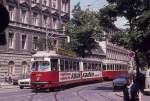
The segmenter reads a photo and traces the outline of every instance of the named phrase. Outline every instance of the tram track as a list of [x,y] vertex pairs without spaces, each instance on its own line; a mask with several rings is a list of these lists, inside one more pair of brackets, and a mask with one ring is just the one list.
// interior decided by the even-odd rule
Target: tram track
[[98,96],[100,96],[104,98],[109,99],[111,101],[118,101],[120,100],[113,99],[104,95],[100,93],[98,93]]
[[54,93],[54,97],[55,101],[59,101],[58,97],[57,99],[58,91]]
[[86,99],[82,96],[81,96],[80,92],[89,87],[90,86],[87,87],[83,87],[85,88],[79,89],[76,93],[78,94],[76,95],[80,97],[78,98],[80,98],[84,101],[89,101]]
[[[80,89],[76,92],[79,97],[84,101],[90,101],[88,100],[82,96],[81,96],[80,92],[84,90],[85,89],[86,89],[93,86],[90,86],[92,85],[88,86],[87,86],[81,89]],[[113,99],[103,95],[100,93],[98,93],[98,96],[100,96],[110,100],[111,101],[119,101],[114,99]],[[101,86],[106,85],[104,86],[109,86],[110,84],[110,82],[106,83],[101,85]]]
[[[81,87],[83,87],[75,91],[76,95],[77,93],[77,97],[78,97],[83,101],[91,101],[85,98],[85,97],[81,95],[81,92],[92,87],[95,87],[92,85],[87,85],[89,86],[85,85],[87,86],[82,86],[84,87],[80,86]],[[54,101],[60,101],[60,99],[58,99],[58,96],[59,92],[62,92],[60,91],[55,91],[55,93],[54,91],[52,95],[54,99]],[[112,99],[99,93],[98,94],[99,96],[104,97],[110,100],[111,101],[117,101],[119,100]],[[30,95],[32,96],[26,101],[33,101],[35,95],[36,97],[37,93],[34,94]],[[104,86],[109,86],[110,84],[110,82],[106,83],[101,85],[101,86],[106,85]],[[76,87],[72,89],[78,89]],[[63,92],[65,91],[67,90],[63,90]]]
[[30,95],[30,99],[29,97],[27,101],[33,101],[35,95],[36,97],[37,93],[33,93],[35,94]]

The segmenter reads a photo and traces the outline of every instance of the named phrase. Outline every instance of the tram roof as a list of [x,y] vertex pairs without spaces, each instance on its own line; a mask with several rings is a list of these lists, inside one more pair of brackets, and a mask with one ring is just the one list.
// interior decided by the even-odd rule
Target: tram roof
[[73,57],[61,55],[56,53],[56,51],[39,51],[35,54],[31,56],[34,57],[55,57],[68,58],[76,58],[78,57]]
[[110,60],[103,60],[102,62],[105,64],[119,64],[124,65],[122,64],[127,65],[128,63],[129,62],[122,61]]
[[93,58],[88,58],[74,57],[68,56],[57,54],[56,51],[39,51],[35,54],[31,56],[34,57],[54,57],[59,58],[57,57],[61,58],[65,58],[76,59],[84,61],[90,61],[93,62],[91,61],[98,62],[102,62],[102,60]]

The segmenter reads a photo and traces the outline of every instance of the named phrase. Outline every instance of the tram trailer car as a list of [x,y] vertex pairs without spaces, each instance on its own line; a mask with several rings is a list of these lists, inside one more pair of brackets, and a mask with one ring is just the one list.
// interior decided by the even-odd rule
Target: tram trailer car
[[31,82],[31,88],[34,89],[47,89],[64,86],[65,85],[77,83],[81,83],[89,81],[93,81],[98,80],[98,81],[102,80],[102,62],[95,60],[91,59],[87,59],[65,56],[57,54],[55,51],[48,52],[46,51],[40,51],[42,52],[37,52],[37,53],[33,55],[32,61],[32,65]]
[[104,81],[105,80],[112,80],[120,76],[127,77],[128,75],[128,69],[129,65],[127,64],[120,64],[122,63],[118,64],[120,63],[117,64],[113,63],[115,64],[111,63],[104,63],[103,65],[103,69],[102,73]]

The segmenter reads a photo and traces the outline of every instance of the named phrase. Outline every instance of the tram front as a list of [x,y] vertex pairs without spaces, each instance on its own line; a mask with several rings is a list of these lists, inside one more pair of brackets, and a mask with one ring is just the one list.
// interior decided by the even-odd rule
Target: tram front
[[55,86],[57,85],[53,83],[58,81],[57,78],[57,74],[59,74],[55,71],[51,71],[50,64],[51,64],[50,62],[50,58],[43,58],[45,57],[40,58],[38,57],[37,59],[37,57],[32,61],[32,65],[31,70],[32,70],[31,77],[31,88],[34,89],[46,89],[50,88],[54,86]]

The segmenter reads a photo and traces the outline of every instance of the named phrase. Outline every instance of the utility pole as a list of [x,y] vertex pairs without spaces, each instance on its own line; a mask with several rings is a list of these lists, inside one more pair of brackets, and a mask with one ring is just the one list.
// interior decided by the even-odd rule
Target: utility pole
[[46,22],[45,21],[46,27],[46,51],[48,51],[48,26]]

